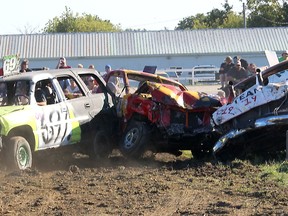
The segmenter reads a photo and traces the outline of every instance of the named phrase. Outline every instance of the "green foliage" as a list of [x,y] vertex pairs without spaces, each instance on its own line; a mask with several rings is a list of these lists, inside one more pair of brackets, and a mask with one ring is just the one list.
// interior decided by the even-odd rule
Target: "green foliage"
[[232,13],[228,13],[224,23],[220,26],[223,28],[236,28],[243,27],[243,17],[235,14],[236,13],[230,12]]
[[281,163],[279,162],[275,162],[262,165],[261,166],[262,174],[261,172],[261,177],[262,179],[265,178],[269,180],[275,181],[280,184],[283,185],[288,186],[288,162],[286,161],[285,161]]
[[[246,13],[247,27],[267,27],[288,26],[288,5],[287,0],[246,0]],[[238,14],[232,11],[233,7],[228,4],[228,0],[225,0],[222,10],[218,9],[214,9],[206,14],[198,14],[195,16],[191,16],[184,18],[180,21],[175,29],[178,30],[196,29],[211,28],[237,28],[244,27],[244,19],[242,13]]]
[[238,28],[243,26],[243,16],[239,15],[232,11],[232,6],[229,5],[227,0],[225,0],[225,4],[223,4],[223,10],[215,9],[212,10],[205,15],[206,14],[196,14],[196,16],[192,16],[185,18],[179,22],[177,27],[174,29],[179,30],[195,29],[214,28]]
[[206,18],[204,14],[200,13],[198,14],[195,15],[197,16],[192,16],[185,18],[179,22],[177,28],[176,26],[175,30],[182,30],[197,29],[201,29],[208,28],[207,24],[205,20]]
[[72,11],[66,6],[64,11],[60,17],[54,17],[51,21],[50,19],[46,25],[45,24],[44,32],[48,33],[71,32],[114,32],[121,31],[121,29],[119,25],[114,25],[108,20],[101,20],[98,16],[94,16],[89,14],[82,14],[80,17],[78,13],[74,15]]
[[249,11],[250,9],[250,13],[247,18],[247,26],[250,27],[271,27],[284,26],[288,24],[288,10],[287,12],[288,7],[287,2],[286,2],[281,5],[280,1],[278,0],[249,0],[251,1],[247,1],[247,7]]

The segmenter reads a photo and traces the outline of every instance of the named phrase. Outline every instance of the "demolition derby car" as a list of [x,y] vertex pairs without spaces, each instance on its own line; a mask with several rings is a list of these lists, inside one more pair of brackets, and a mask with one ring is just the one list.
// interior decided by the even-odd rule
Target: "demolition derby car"
[[120,131],[121,136],[119,144],[120,150],[124,156],[136,158],[142,156],[146,149],[155,152],[166,152],[179,154],[181,150],[191,150],[194,157],[197,157],[212,149],[214,134],[210,122],[212,113],[221,105],[219,98],[210,96],[199,92],[189,91],[185,86],[178,82],[168,78],[154,74],[143,72],[128,70],[114,70],[105,76],[105,80],[107,84],[115,93],[117,97],[116,103],[117,115],[120,120]]
[[[13,169],[25,169],[32,166],[32,156],[41,150],[60,147],[78,143],[82,145],[92,155],[105,155],[101,146],[106,145],[104,133],[109,133],[110,126],[106,126],[105,122],[111,122],[109,118],[110,114],[113,110],[112,98],[106,88],[106,84],[102,77],[93,70],[85,69],[60,69],[56,70],[48,70],[7,75],[0,78],[0,146],[1,160],[9,167]],[[88,80],[97,83],[98,91],[93,92],[89,88]]]
[[288,60],[277,64],[262,71],[258,70],[257,74],[237,84],[234,88],[238,95],[234,98],[232,102],[221,107],[214,113],[212,118],[215,130],[222,136],[216,143],[213,149],[213,152],[216,158],[222,161],[232,160],[236,157],[246,156],[248,153],[265,152],[281,150],[285,150],[286,132],[288,129]]

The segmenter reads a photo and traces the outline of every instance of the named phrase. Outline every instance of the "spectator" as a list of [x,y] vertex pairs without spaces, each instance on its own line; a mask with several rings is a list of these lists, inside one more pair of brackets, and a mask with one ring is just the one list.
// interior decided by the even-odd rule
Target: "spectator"
[[[71,68],[71,66],[67,65],[67,61],[65,57],[61,57],[59,60],[58,65],[57,63],[56,69],[60,69]],[[71,85],[70,79],[63,79],[59,81],[60,84],[62,89],[64,90],[69,86]]]
[[96,93],[97,91],[98,86],[97,83],[93,77],[89,77],[88,80],[88,87],[91,93]]
[[244,79],[248,77],[248,73],[247,72],[241,65],[241,61],[240,60],[236,62],[235,66],[230,69],[227,73],[226,80],[227,84],[230,80],[231,82],[232,80],[233,84],[236,84]]
[[90,64],[88,68],[91,69],[95,69],[95,66],[92,64]]
[[65,57],[61,57],[59,60],[58,65],[57,63],[56,69],[71,68],[71,66],[67,65],[67,62]]
[[80,68],[84,68],[83,64],[78,64],[78,66],[76,67]]
[[20,71],[21,73],[26,72],[31,72],[32,70],[27,66],[29,66],[29,62],[28,59],[24,59],[21,63],[20,67]]
[[70,84],[71,85],[67,86],[66,90],[70,93],[79,93],[80,91],[74,79],[70,79]]
[[105,68],[105,72],[108,73],[111,71],[112,71],[112,67],[110,65],[106,65]]
[[231,56],[227,56],[225,59],[225,61],[221,64],[219,72],[220,78],[221,88],[219,89],[221,89],[225,88],[226,82],[226,78],[227,72],[235,65],[232,62],[232,58]]
[[[119,82],[119,78],[115,76],[110,76],[108,82],[107,80],[107,85],[113,93],[117,93],[118,92]],[[108,75],[112,70],[111,66],[110,65],[106,65],[105,68],[106,75],[105,73],[104,76],[104,77]]]
[[288,60],[288,50],[287,50],[283,52],[281,56],[281,57],[278,58],[279,62],[281,62],[287,60]]
[[248,62],[244,59],[243,59],[239,56],[234,56],[233,59],[234,64],[236,64],[238,60],[239,61],[241,62],[241,66],[246,70],[248,69]]
[[247,71],[249,76],[253,76],[256,75],[256,71],[257,67],[256,64],[252,63],[251,62],[248,66],[248,70]]

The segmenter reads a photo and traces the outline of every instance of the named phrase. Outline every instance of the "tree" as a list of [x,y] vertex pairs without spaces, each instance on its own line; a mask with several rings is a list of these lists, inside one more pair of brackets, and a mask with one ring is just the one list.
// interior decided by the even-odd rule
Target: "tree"
[[205,15],[201,13],[197,14],[195,15],[197,16],[192,16],[185,18],[179,22],[177,28],[176,26],[175,30],[179,30],[196,29],[201,29],[208,28],[208,27],[205,21]]
[[39,32],[39,27],[35,27],[31,26],[29,23],[25,25],[25,27],[24,25],[22,29],[18,28],[20,29],[16,29],[22,34],[34,34]]
[[288,24],[288,13],[287,11],[288,7],[287,2],[283,2],[286,0],[281,0],[282,4],[281,4],[279,0],[247,0],[247,8],[250,12],[247,19],[247,26],[250,27],[270,27],[283,26]]
[[77,12],[75,16],[69,7],[66,6],[64,11],[60,17],[55,17],[47,22],[43,31],[47,33],[66,32],[114,32],[121,31],[120,25],[114,25],[108,20],[102,20],[97,16],[83,13],[81,17]]
[[243,27],[243,17],[240,15],[235,14],[234,12],[231,12],[227,14],[227,16],[224,21],[222,25],[220,26],[223,28],[238,28]]
[[206,14],[196,14],[196,16],[192,16],[185,18],[181,21],[179,22],[177,27],[174,29],[178,30],[193,29],[214,28],[238,28],[243,26],[243,17],[239,14],[237,14],[231,10],[233,7],[228,4],[228,0],[225,0],[225,3],[222,5],[224,9],[223,10],[215,9],[212,10],[205,15]]

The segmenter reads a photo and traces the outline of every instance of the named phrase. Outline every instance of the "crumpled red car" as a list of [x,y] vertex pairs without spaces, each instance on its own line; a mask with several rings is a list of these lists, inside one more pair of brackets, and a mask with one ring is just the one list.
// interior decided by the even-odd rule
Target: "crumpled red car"
[[143,72],[128,70],[115,70],[104,76],[108,86],[110,85],[115,93],[116,99],[117,115],[120,121],[120,131],[121,137],[119,143],[119,148],[124,156],[136,158],[142,156],[146,150],[150,150],[154,152],[167,152],[179,155],[180,150],[191,150],[194,157],[201,157],[212,149],[214,141],[219,137],[214,132],[210,122],[212,113],[222,105],[219,98],[202,93],[188,90],[184,85],[174,80],[157,75]]

